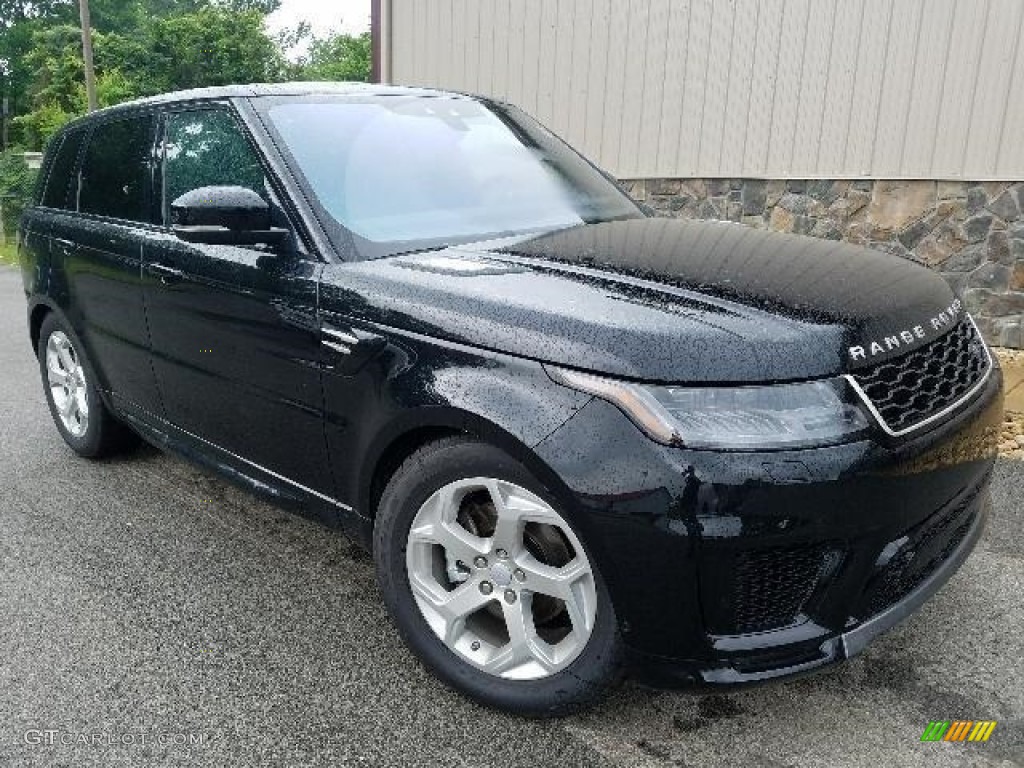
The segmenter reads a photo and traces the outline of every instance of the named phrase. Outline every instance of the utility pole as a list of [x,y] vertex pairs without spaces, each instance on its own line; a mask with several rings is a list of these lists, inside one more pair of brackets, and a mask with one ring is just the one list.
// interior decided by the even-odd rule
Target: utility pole
[[85,81],[89,112],[95,111],[98,106],[96,93],[91,34],[91,24],[88,0],[79,0],[79,4]]

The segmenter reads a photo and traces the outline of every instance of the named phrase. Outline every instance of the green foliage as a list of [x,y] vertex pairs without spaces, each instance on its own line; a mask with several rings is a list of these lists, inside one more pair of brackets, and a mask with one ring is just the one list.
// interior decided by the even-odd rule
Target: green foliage
[[[36,34],[46,29],[50,21],[43,18],[33,17],[20,20],[7,27],[0,23],[0,93],[8,99],[10,109],[14,115],[26,114],[31,108],[31,98],[29,94],[36,73],[30,61]],[[13,142],[18,143],[16,135]],[[0,13],[0,18],[4,18],[4,14]]]
[[281,4],[280,0],[220,0],[217,4],[233,11],[254,11],[263,15],[267,15],[277,10]]
[[273,42],[263,31],[263,16],[257,11],[236,11],[214,6],[204,8],[195,13],[155,20],[150,29],[151,43],[149,48],[153,78],[158,91],[168,91],[185,88],[280,80],[284,70],[283,57]]
[[67,112],[78,112],[83,106],[79,93],[85,91],[82,82],[82,62],[79,50],[80,36],[77,28],[67,25],[62,25],[42,29],[34,33],[31,48],[26,57],[26,62],[34,73],[29,89],[34,107],[53,104]]
[[[289,71],[279,46],[263,31],[263,15],[277,8],[280,0],[90,0],[98,102],[103,106],[172,90],[225,84],[283,80]],[[14,118],[11,127],[11,141],[38,150],[63,123],[86,110],[77,4],[76,0],[0,0],[0,94],[8,97]]]
[[358,36],[339,34],[324,38],[315,38],[311,41],[307,58],[299,66],[294,75],[296,79],[311,81],[369,81],[371,72],[371,41],[369,32]]
[[[80,111],[70,112],[53,103],[42,105],[28,114],[13,118],[13,126],[25,146],[41,149],[47,144],[52,136],[65,124],[82,112]],[[82,91],[82,99],[84,104],[84,85]]]
[[[171,90],[236,83],[271,82],[286,79],[317,80],[369,80],[370,70],[370,36],[342,34],[312,39],[306,23],[272,40],[263,29],[264,16],[278,8],[281,0],[90,0],[98,101],[102,107]],[[0,0],[0,96],[7,96],[14,117],[10,129],[12,143],[39,150],[64,123],[86,110],[77,0]],[[307,55],[296,64],[288,64],[282,52],[310,40]]]
[[14,242],[12,239],[8,239],[6,243],[0,244],[0,264],[5,264],[13,266],[16,266],[18,262],[17,250]]
[[4,210],[0,225],[7,234],[13,233],[23,210],[32,197],[36,179],[36,172],[28,167],[20,150],[8,150],[0,154],[0,204]]
[[108,106],[128,101],[139,96],[142,91],[138,83],[118,69],[114,68],[98,74],[96,79],[97,99],[100,106]]

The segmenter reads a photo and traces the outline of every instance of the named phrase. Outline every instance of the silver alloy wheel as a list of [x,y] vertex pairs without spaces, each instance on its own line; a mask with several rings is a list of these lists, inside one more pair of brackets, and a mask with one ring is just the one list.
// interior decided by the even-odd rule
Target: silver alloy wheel
[[[593,629],[596,612],[596,591],[593,571],[581,544],[565,520],[551,506],[526,489],[507,481],[478,477],[453,482],[439,489],[420,507],[410,528],[405,563],[412,593],[422,615],[438,638],[461,658],[485,672],[511,680],[532,680],[549,676],[568,666],[584,650]],[[492,529],[485,532],[466,518],[467,503],[490,510]],[[544,563],[537,555],[545,559],[565,562]]]
[[45,358],[48,382],[52,398],[64,428],[75,437],[81,437],[87,431],[89,411],[84,371],[78,355],[66,334],[56,329],[47,340]]

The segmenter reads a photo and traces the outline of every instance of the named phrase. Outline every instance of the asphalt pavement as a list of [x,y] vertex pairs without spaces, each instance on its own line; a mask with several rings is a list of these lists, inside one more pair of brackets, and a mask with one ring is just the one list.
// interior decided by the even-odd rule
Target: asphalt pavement
[[[28,339],[19,272],[0,266],[0,766],[235,765],[541,766],[885,766],[1024,765],[1024,462],[1001,461],[996,471],[992,519],[979,546],[958,574],[922,610],[852,661],[816,676],[716,695],[653,691],[629,683],[603,705],[581,716],[543,723],[506,716],[474,705],[436,682],[401,644],[381,605],[369,558],[341,537],[171,456],[147,447],[117,460],[91,462],[75,458],[52,427]],[[929,720],[998,720],[987,744],[921,743],[920,737]]]

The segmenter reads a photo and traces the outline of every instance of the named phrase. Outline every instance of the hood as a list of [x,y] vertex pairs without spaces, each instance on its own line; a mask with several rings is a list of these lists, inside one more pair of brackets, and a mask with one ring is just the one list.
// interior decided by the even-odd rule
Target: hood
[[537,236],[460,245],[443,250],[325,268],[322,302],[328,311],[474,346],[619,377],[651,381],[724,383],[786,381],[835,375],[889,359],[930,342],[958,322],[962,308],[943,278],[908,260],[841,243],[763,231],[728,223],[650,218],[586,225]]

